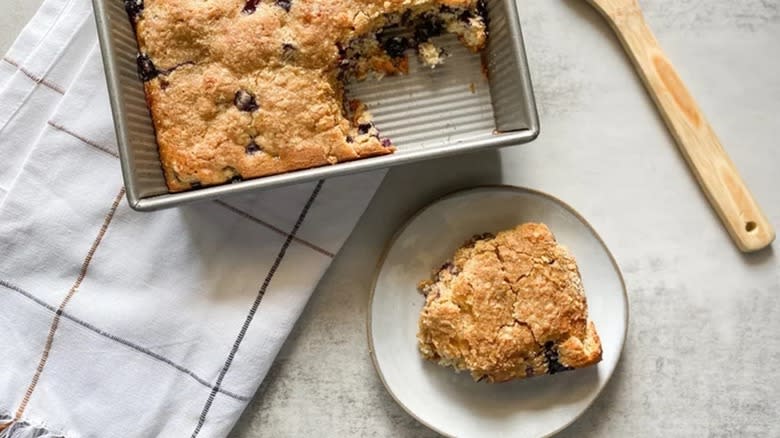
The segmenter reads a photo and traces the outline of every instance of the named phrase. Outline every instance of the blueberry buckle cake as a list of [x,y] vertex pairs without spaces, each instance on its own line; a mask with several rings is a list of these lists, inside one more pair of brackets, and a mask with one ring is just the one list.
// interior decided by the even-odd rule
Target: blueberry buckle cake
[[544,224],[523,224],[512,230],[478,236],[457,250],[452,260],[435,273],[433,279],[421,282],[419,288],[426,296],[426,302],[419,319],[418,346],[423,356],[444,366],[453,366],[457,371],[468,370],[474,379],[501,382],[581,368],[598,363],[602,356],[601,343],[593,323],[588,319],[586,299],[576,261],[559,243]]
[[408,72],[407,49],[416,49],[420,61],[433,67],[445,61],[446,55],[431,38],[446,32],[455,34],[471,50],[478,53],[487,43],[485,0],[123,0],[135,32],[139,49],[137,63],[154,126],[162,165],[169,190],[174,192],[392,153],[395,147],[390,139],[382,137],[361,103],[347,100],[343,86],[346,80]]

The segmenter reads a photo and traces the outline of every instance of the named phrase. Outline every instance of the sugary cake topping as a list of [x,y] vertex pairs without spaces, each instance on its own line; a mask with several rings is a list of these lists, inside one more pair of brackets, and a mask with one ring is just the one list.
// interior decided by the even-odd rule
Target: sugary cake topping
[[420,282],[420,289],[426,296],[426,303],[420,315],[418,339],[419,348],[424,357],[457,370],[468,370],[474,379],[498,382],[560,372],[592,365],[601,360],[601,345],[594,324],[588,320],[586,299],[576,262],[566,249],[558,245],[549,229],[543,224],[524,224],[512,230],[502,232],[495,236],[489,235],[478,236],[457,251],[453,259],[438,270],[432,279]]
[[445,32],[456,34],[467,47],[477,52],[487,44],[484,0],[125,0],[125,8],[135,28],[139,46],[138,73],[144,82],[166,179],[171,192],[357,159],[394,152],[392,141],[382,137],[371,123],[371,117],[359,103],[345,101],[344,80],[363,79],[371,73],[378,75],[405,73],[408,69],[407,53],[413,48],[424,63],[434,66],[446,61],[446,53],[437,48],[432,38]]

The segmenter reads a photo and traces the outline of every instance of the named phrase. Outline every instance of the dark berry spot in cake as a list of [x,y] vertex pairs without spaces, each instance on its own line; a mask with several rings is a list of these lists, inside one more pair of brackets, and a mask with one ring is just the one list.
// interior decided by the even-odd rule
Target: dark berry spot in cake
[[392,141],[389,139],[385,138],[381,140],[382,147],[383,146],[387,148],[392,147]]
[[[486,0],[478,0],[476,10],[477,14],[481,17],[485,25],[489,28],[489,18],[487,5]],[[487,29],[485,33],[488,33]]]
[[137,56],[137,64],[138,74],[140,79],[145,82],[153,79],[157,77],[159,73],[154,64],[148,55],[144,53],[139,53]]
[[429,14],[422,17],[422,21],[415,29],[415,39],[418,44],[429,41],[433,37],[441,35],[445,29],[442,21],[437,17]]
[[253,139],[245,148],[245,153],[248,155],[254,155],[262,151],[262,149]]
[[291,6],[292,0],[276,0],[275,3],[277,6],[283,9],[287,12],[289,12],[291,8]]
[[397,36],[386,39],[382,43],[382,47],[387,53],[391,58],[399,58],[403,56],[405,51],[409,46],[409,42],[406,38]]
[[358,133],[359,135],[363,135],[368,134],[371,129],[374,125],[371,123],[362,123],[358,125]]
[[259,0],[246,0],[245,4],[242,10],[243,13],[247,14],[251,14],[255,12]]
[[544,344],[544,352],[545,358],[547,362],[548,368],[548,373],[552,375],[558,373],[574,369],[566,366],[559,362],[559,356],[557,347],[553,341],[549,341]]
[[478,14],[484,18],[487,18],[488,11],[487,4],[486,0],[478,0],[476,9]]
[[349,143],[353,143],[354,141],[353,137],[348,135],[346,137],[346,142]]
[[468,241],[464,244],[464,247],[469,248],[471,248],[475,246],[478,241],[492,239],[496,236],[491,233],[482,233],[484,234],[479,234],[474,236]]
[[449,261],[442,265],[439,271],[439,275],[443,272],[448,272],[452,275],[456,275],[460,273],[460,269],[451,262],[450,263]]
[[408,9],[402,14],[402,15],[400,20],[401,24],[405,26],[408,25],[412,17],[412,11]]
[[192,189],[198,189],[203,187],[202,183],[199,181],[194,181],[196,182],[191,182],[190,185]]
[[243,177],[239,174],[237,174],[232,177],[230,181],[232,183],[238,183],[243,181]]
[[144,5],[143,0],[125,0],[124,3],[126,12],[132,23],[136,22],[144,9]]
[[526,377],[533,377],[534,375],[534,369],[532,366],[528,365],[525,369],[525,373]]
[[241,89],[236,92],[234,99],[234,104],[240,111],[251,112],[255,111],[260,108],[258,104],[257,104],[255,96],[246,90]]
[[298,48],[294,44],[288,43],[284,43],[282,46],[282,59],[287,62],[291,61],[295,58]]

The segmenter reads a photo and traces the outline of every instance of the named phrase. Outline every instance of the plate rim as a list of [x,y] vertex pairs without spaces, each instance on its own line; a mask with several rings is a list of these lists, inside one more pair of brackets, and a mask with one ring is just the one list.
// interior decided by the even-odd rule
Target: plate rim
[[564,425],[540,438],[550,437],[566,429],[581,417],[601,395],[603,391],[610,382],[614,373],[621,361],[624,351],[630,323],[630,303],[624,276],[613,254],[601,236],[585,217],[566,202],[555,196],[540,190],[526,187],[503,184],[486,184],[453,191],[434,199],[408,217],[386,242],[374,272],[369,296],[366,323],[368,349],[372,365],[384,388],[395,402],[410,416],[429,429],[445,437],[452,438],[457,437],[448,434],[421,418],[400,401],[388,384],[379,366],[374,347],[372,327],[372,315],[373,303],[380,272],[392,247],[407,228],[420,216],[435,205],[452,198],[473,192],[487,189],[502,190],[540,196],[558,204],[582,222],[596,238],[607,254],[619,278],[624,299],[624,329],[620,341],[620,348],[615,366],[607,375],[604,384],[597,391],[594,398],[580,412]]

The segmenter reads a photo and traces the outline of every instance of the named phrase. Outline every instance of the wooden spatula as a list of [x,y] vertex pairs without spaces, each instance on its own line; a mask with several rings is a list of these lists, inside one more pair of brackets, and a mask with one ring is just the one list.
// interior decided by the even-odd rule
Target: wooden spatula
[[605,16],[625,47],[648,90],[710,202],[717,212],[732,238],[743,252],[757,251],[770,245],[775,237],[775,232],[755,200],[718,139],[715,133],[658,43],[645,21],[637,0],[586,0]]

